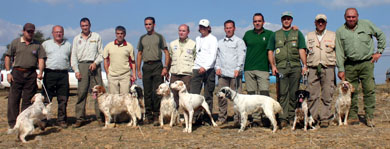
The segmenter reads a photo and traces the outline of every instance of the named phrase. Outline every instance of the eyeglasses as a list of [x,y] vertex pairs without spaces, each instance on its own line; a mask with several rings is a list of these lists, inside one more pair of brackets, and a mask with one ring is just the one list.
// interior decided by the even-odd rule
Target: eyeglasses
[[34,30],[27,30],[26,32],[30,34],[34,33],[36,31]]

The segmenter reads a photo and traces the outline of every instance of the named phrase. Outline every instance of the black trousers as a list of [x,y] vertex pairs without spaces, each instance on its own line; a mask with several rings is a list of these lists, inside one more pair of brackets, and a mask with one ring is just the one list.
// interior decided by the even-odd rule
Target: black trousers
[[[8,123],[10,128],[13,128],[16,123],[16,119],[20,112],[24,110],[30,106],[32,104],[30,100],[35,94],[37,90],[37,74],[35,70],[24,72],[13,69],[11,73],[13,77],[14,82],[11,82],[10,90],[8,98],[8,106],[7,113]],[[21,110],[20,109],[20,105],[21,99],[22,97],[22,101]]]
[[[54,71],[49,69],[45,69],[44,73],[43,82],[45,86],[47,92],[51,102],[54,96],[58,97],[57,98],[58,105],[57,120],[58,122],[67,120],[67,111],[66,111],[69,94],[69,76],[67,70],[63,71]],[[45,97],[46,101],[47,100],[47,96],[44,89],[42,89],[42,93]]]
[[163,78],[161,75],[161,71],[162,73],[163,66],[161,62],[155,62],[150,64],[148,63],[144,63],[143,68],[142,66],[143,75],[142,79],[144,88],[144,94],[145,108],[146,112],[145,114],[146,118],[151,119],[154,117],[158,117],[159,115],[161,98],[156,93],[156,91],[158,87],[162,82],[163,84]]

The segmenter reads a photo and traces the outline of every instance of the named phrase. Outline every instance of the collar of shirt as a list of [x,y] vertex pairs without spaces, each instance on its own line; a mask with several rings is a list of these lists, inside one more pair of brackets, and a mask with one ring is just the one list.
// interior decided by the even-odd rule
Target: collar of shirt
[[316,35],[320,42],[322,39],[322,38],[325,34],[327,30],[326,29],[321,33],[323,34],[319,34],[316,30]]
[[115,39],[114,44],[118,46],[122,46],[120,45],[125,46],[127,46],[127,43],[125,39],[122,44],[119,44],[117,40],[118,39]]
[[[26,42],[23,37],[20,37],[20,42],[25,43]],[[30,43],[33,43],[34,42],[33,38]]]
[[226,37],[225,36],[224,41],[229,41],[233,42],[234,41],[234,37],[233,39],[234,36],[231,37],[230,38]]
[[182,42],[179,38],[179,43],[187,43],[187,42],[189,38],[188,37]]
[[[91,30],[87,37],[87,39],[91,37],[92,36],[92,32]],[[83,36],[83,33],[81,32],[80,37],[82,40]]]

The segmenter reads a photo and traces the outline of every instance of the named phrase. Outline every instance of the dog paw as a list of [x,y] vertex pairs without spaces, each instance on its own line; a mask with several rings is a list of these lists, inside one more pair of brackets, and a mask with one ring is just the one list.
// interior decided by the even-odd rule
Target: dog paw
[[291,128],[292,131],[295,131],[295,128]]
[[245,131],[243,129],[239,129],[238,131],[239,133]]

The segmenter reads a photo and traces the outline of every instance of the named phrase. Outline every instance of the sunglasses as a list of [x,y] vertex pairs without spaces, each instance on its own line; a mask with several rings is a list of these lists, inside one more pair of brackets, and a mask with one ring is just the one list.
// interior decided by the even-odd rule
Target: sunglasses
[[36,31],[34,30],[27,30],[26,32],[30,34],[34,33]]

